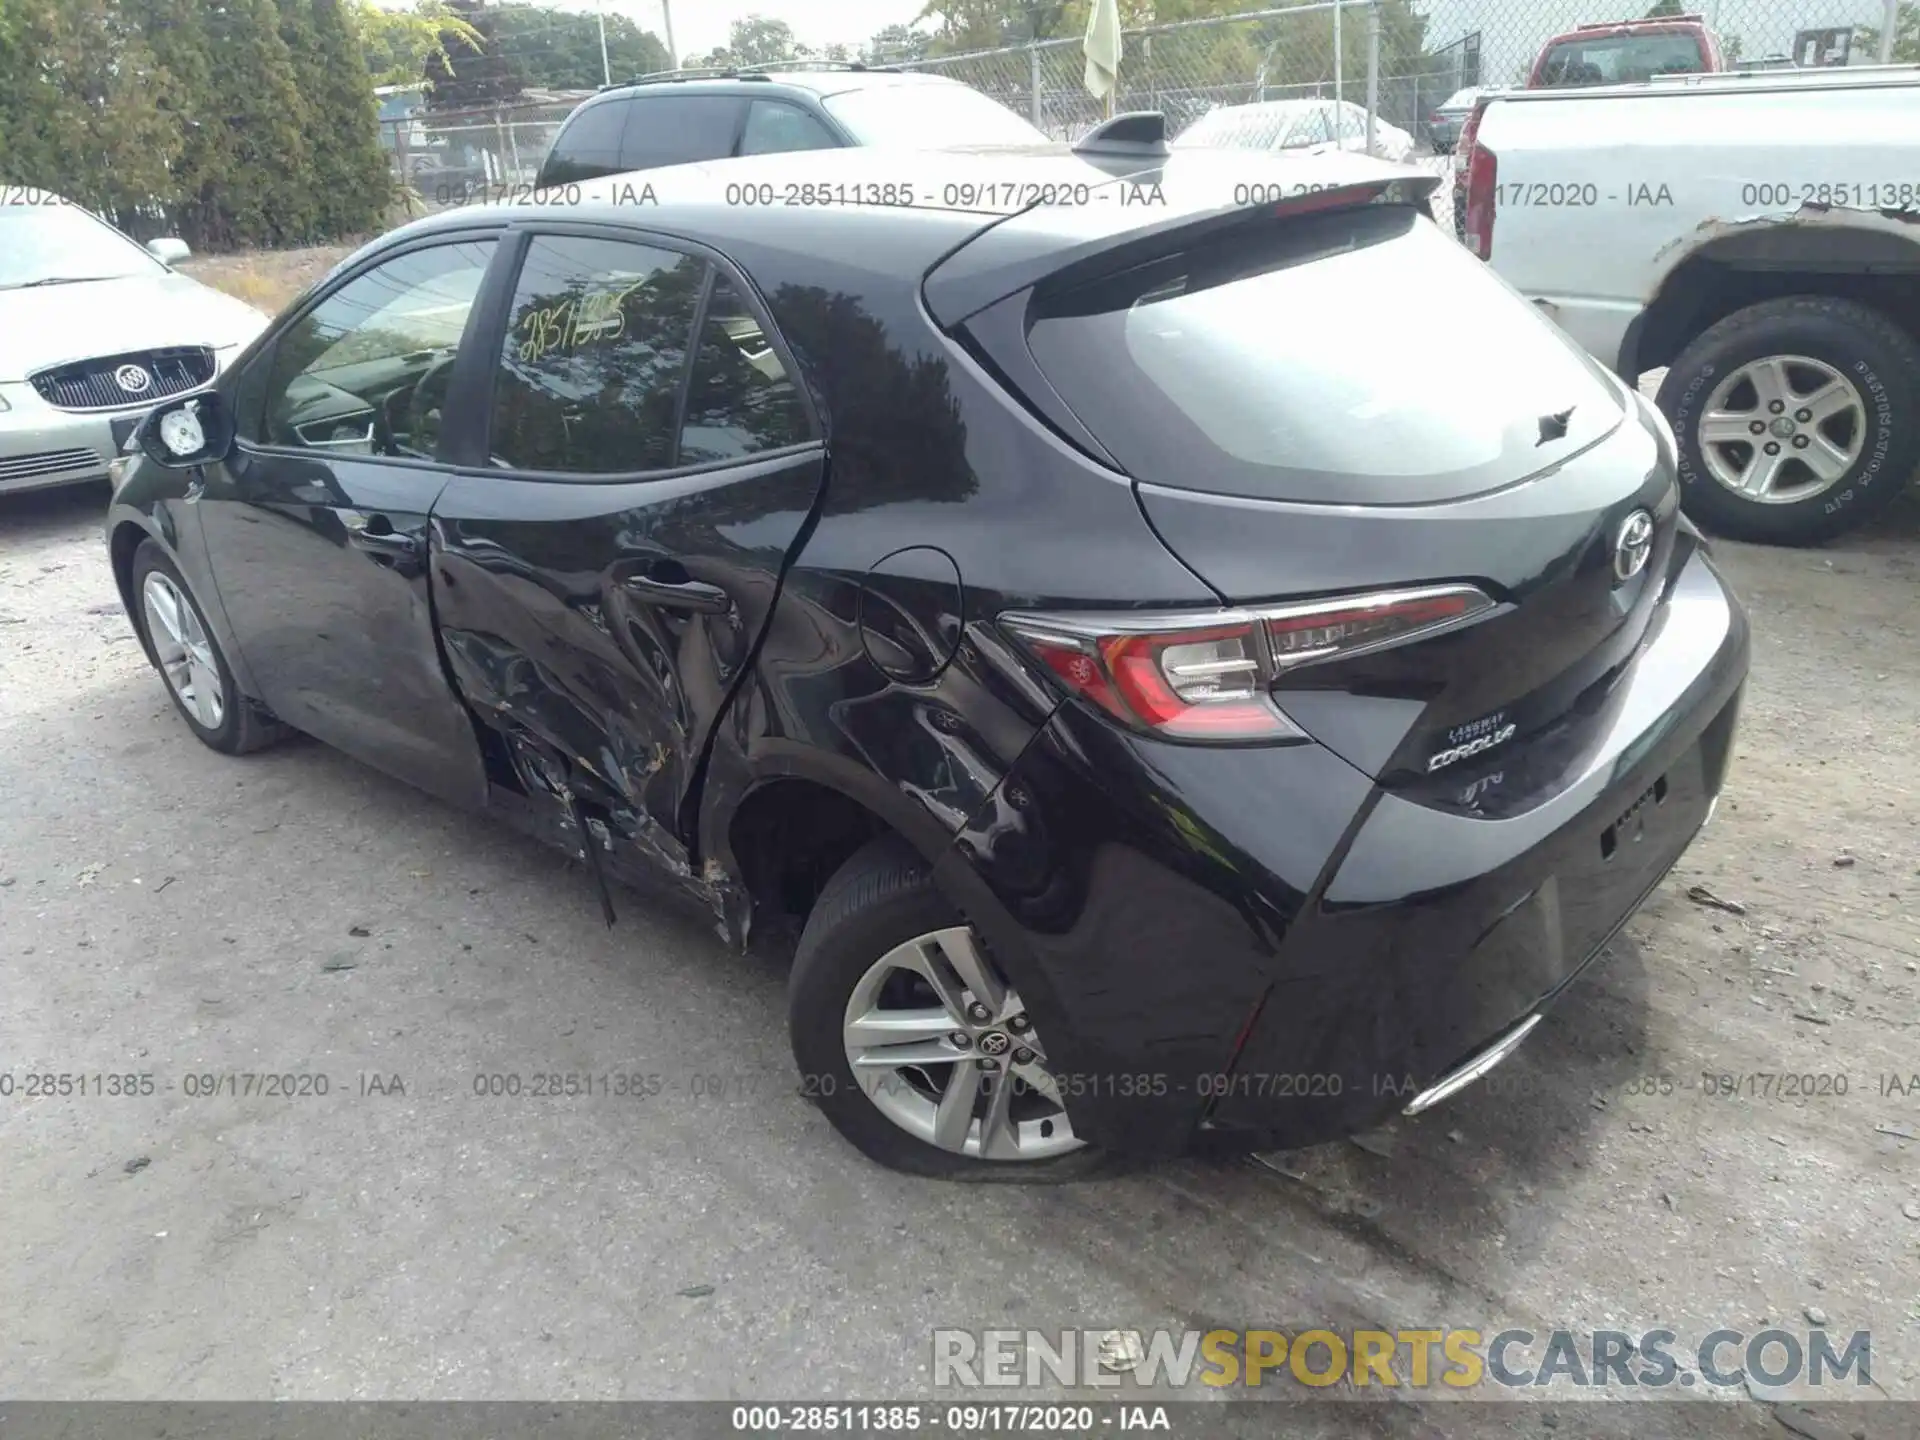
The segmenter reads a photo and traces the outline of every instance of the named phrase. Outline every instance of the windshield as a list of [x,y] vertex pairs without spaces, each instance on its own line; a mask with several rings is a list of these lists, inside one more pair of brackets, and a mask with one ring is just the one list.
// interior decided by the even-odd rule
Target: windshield
[[1622,419],[1621,401],[1596,364],[1453,239],[1407,206],[1368,205],[1308,215],[1139,266],[1040,302],[1029,326],[1028,343],[1042,373],[1127,472],[1141,481],[1234,495],[1306,502],[1416,504],[1461,498],[1522,480],[1606,435]]
[[1026,146],[1051,143],[1045,133],[991,97],[960,83],[875,85],[826,96],[821,103],[863,146],[922,149],[965,148],[980,146]]
[[[1337,116],[1345,122],[1343,127],[1353,133],[1352,119],[1331,100],[1275,102],[1217,108],[1198,119],[1175,139],[1175,146],[1267,150],[1329,143],[1334,138]],[[1359,112],[1362,128],[1365,112]]]
[[0,290],[37,282],[100,279],[163,273],[165,268],[138,246],[79,207],[62,202],[0,205]]
[[1605,36],[1558,43],[1549,50],[1541,70],[1541,84],[1549,88],[1646,82],[1659,75],[1697,73],[1706,68],[1699,39],[1690,33]]

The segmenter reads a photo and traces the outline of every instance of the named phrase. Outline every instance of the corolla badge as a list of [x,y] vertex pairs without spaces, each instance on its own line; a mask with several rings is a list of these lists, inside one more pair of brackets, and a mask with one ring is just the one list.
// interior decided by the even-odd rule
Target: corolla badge
[[124,392],[135,394],[144,393],[152,387],[152,377],[146,369],[136,364],[126,364],[117,368],[114,373],[115,382]]
[[1651,554],[1654,532],[1653,518],[1647,510],[1639,509],[1628,515],[1621,523],[1615,534],[1613,550],[1613,568],[1618,582],[1624,582],[1634,577],[1644,568]]
[[1511,739],[1517,731],[1517,724],[1507,720],[1504,710],[1450,730],[1448,734],[1448,746],[1429,757],[1426,769],[1430,773],[1491,750]]

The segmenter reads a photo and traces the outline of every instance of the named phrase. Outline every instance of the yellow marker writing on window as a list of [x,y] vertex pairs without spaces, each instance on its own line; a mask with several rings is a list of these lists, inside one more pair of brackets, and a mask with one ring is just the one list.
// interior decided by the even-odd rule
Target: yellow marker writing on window
[[523,315],[517,327],[522,337],[518,352],[520,362],[530,364],[554,353],[569,354],[589,345],[618,339],[625,330],[624,304],[630,295],[646,282],[642,280],[617,290],[605,289],[570,298],[555,305],[529,310]]

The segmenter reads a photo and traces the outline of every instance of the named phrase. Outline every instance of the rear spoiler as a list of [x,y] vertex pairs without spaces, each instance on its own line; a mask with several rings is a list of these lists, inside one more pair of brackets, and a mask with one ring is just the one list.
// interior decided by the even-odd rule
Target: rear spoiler
[[928,275],[923,286],[924,300],[934,321],[947,330],[1010,295],[1050,278],[1064,282],[1190,246],[1230,228],[1291,214],[1376,203],[1407,204],[1426,210],[1439,177],[1368,157],[1345,154],[1279,160],[1246,152],[1184,151],[1097,186],[1088,204],[1033,205],[993,222],[948,254]]

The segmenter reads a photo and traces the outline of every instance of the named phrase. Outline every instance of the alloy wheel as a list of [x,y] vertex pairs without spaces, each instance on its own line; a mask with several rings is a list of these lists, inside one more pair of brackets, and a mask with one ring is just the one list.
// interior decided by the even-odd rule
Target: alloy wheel
[[1866,408],[1858,389],[1833,366],[1807,356],[1781,355],[1754,360],[1733,370],[1711,393],[1698,423],[1699,446],[1705,465],[1718,483],[1748,500],[1765,504],[1792,504],[1817,496],[1840,482],[1860,458],[1867,430]]
[[1071,1152],[1084,1144],[1072,1131],[1058,1084],[1020,996],[999,974],[970,927],[960,925],[927,933],[894,948],[870,967],[853,990],[844,1013],[843,1044],[853,1076],[875,1107],[901,1129],[943,1150],[989,1161],[1032,1161]]
[[225,716],[225,700],[217,663],[200,616],[190,599],[169,576],[156,569],[147,575],[141,591],[147,630],[160,669],[186,712],[207,731],[218,730]]

